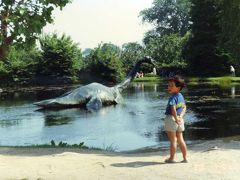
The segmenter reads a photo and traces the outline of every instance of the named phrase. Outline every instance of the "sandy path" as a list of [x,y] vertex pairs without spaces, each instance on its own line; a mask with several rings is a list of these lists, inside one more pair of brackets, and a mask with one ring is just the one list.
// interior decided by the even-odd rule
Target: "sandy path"
[[[182,179],[186,180],[211,179],[222,179],[226,180],[231,179],[235,180],[240,179],[240,142],[231,142],[225,143],[217,141],[201,144],[190,147],[189,154],[189,163],[183,163],[167,164],[163,163],[164,159],[168,156],[168,152],[162,151],[143,153],[126,154],[122,153],[113,153],[98,151],[71,149],[49,148],[0,148],[0,179],[54,179],[73,180],[77,179],[82,180],[136,180]],[[176,161],[181,161],[181,154],[179,151],[176,156]],[[216,150],[210,148],[214,146],[218,146]]]

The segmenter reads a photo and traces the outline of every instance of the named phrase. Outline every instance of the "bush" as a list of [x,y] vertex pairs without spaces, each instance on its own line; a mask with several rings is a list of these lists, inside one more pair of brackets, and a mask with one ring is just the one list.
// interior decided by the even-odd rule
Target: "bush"
[[114,45],[110,43],[103,43],[105,44],[101,44],[96,48],[90,52],[90,54],[85,57],[86,66],[85,71],[87,71],[96,76],[100,79],[103,79],[107,81],[111,81],[116,82],[122,79],[123,78],[122,63],[120,60],[120,52],[121,52],[119,47]]
[[7,59],[9,60],[1,61],[0,64],[0,80],[2,84],[9,85],[14,85],[29,84],[33,83],[35,78],[36,64],[40,56],[40,51],[34,47],[20,47],[12,46],[10,50]]
[[59,38],[56,33],[51,35],[47,35],[41,38],[40,37],[40,41],[42,52],[42,57],[38,63],[37,76],[38,82],[42,83],[55,83],[53,82],[62,83],[70,83],[78,80],[78,73],[82,66],[82,55],[81,50],[76,43],[73,42],[70,37],[63,35]]

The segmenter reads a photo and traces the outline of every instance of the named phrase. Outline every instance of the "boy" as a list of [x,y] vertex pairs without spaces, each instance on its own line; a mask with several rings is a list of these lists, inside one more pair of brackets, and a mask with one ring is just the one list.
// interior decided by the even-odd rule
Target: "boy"
[[169,98],[165,114],[166,115],[165,120],[165,130],[167,134],[168,138],[170,142],[170,157],[164,161],[167,163],[174,163],[174,157],[177,147],[177,143],[179,144],[183,157],[183,161],[180,162],[188,162],[187,159],[187,148],[183,138],[182,132],[184,131],[184,124],[183,117],[186,111],[186,107],[184,98],[180,92],[185,85],[184,79],[177,75],[168,80],[168,91],[171,95],[171,97]]

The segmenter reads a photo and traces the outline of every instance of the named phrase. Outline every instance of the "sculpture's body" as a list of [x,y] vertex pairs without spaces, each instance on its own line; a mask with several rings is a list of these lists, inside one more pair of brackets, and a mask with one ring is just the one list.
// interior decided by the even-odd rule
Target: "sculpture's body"
[[98,109],[102,107],[104,105],[116,104],[120,102],[122,98],[120,93],[132,80],[134,78],[139,67],[142,63],[153,63],[152,59],[148,57],[147,57],[139,61],[138,62],[132,70],[128,75],[126,79],[121,83],[113,87],[108,87],[98,83],[93,83],[83,86],[80,87],[72,91],[66,93],[59,97],[53,99],[45,100],[38,102],[34,103],[34,104],[43,108],[60,108],[81,107],[85,107],[88,109]]

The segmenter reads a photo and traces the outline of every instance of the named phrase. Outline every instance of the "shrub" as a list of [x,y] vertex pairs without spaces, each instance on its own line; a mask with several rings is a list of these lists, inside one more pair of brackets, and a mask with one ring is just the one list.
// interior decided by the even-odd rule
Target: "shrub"
[[[45,77],[45,80],[46,80],[64,83],[68,83],[76,81],[78,79],[77,75],[82,66],[82,57],[81,50],[78,46],[78,44],[74,43],[69,36],[63,35],[59,38],[56,33],[51,35],[47,35],[41,38],[40,39],[41,48],[42,52],[42,57],[38,63],[38,67],[37,72],[38,82],[42,82]],[[44,83],[48,83],[47,81],[44,81]]]

